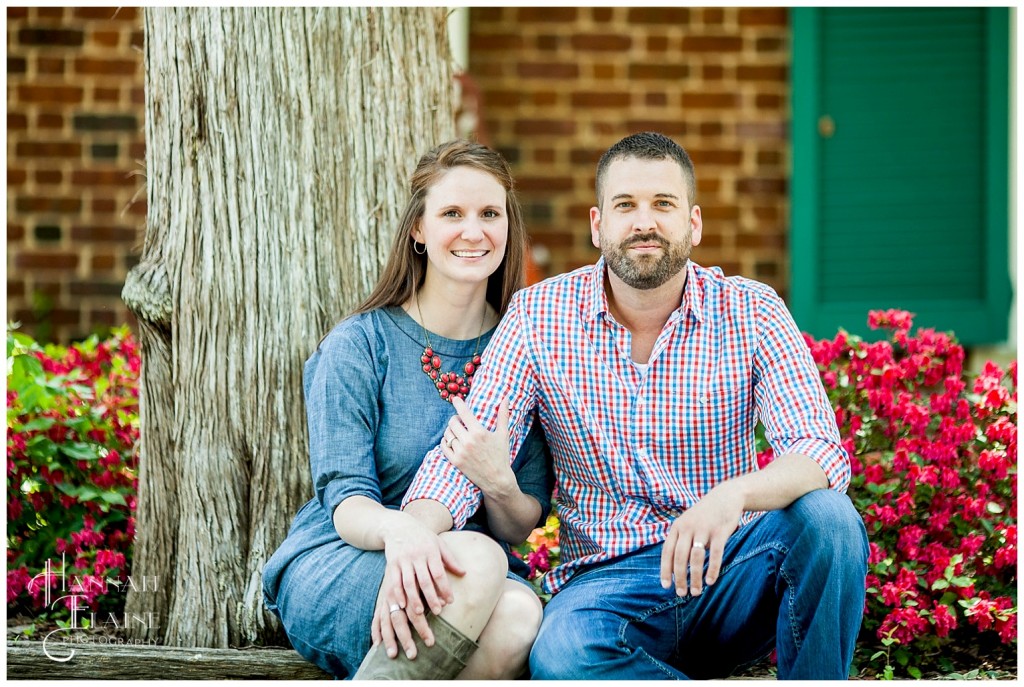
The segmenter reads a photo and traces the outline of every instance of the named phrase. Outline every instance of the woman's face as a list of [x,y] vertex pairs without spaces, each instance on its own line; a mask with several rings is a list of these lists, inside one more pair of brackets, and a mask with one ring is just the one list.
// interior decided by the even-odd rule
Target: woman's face
[[428,278],[440,278],[460,283],[483,283],[499,266],[504,258],[508,234],[508,222],[505,189],[493,175],[475,168],[462,166],[449,169],[427,192],[423,217],[411,234],[415,240],[426,245]]

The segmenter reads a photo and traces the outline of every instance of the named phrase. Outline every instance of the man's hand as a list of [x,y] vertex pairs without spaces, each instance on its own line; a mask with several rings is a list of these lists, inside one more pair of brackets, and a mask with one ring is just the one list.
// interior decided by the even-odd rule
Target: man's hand
[[725,543],[729,537],[738,527],[744,508],[744,500],[740,489],[728,482],[723,482],[714,488],[692,507],[684,512],[672,525],[663,546],[660,570],[661,584],[666,589],[670,587],[674,576],[677,596],[686,596],[689,570],[689,592],[696,597],[702,592],[703,584],[701,576],[707,554],[708,560],[708,571],[704,581],[709,587],[717,581],[721,566]]

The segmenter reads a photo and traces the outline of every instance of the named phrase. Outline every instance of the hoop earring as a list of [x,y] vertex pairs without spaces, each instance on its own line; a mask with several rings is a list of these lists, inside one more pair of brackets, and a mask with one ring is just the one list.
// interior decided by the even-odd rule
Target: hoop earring
[[[414,240],[413,245],[414,252],[418,255],[424,255],[426,252],[426,245],[418,242]],[[422,246],[423,250],[421,251],[416,249],[418,246]]]

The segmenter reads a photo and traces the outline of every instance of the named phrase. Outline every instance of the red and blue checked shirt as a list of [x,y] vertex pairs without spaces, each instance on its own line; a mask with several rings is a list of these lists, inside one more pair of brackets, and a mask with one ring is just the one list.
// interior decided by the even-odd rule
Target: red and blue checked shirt
[[[834,414],[807,346],[781,298],[769,286],[690,263],[681,304],[671,315],[657,339],[645,372],[631,362],[631,333],[610,314],[603,284],[604,259],[593,265],[554,277],[517,293],[485,352],[467,402],[484,425],[493,430],[500,398],[510,398],[510,453],[515,456],[537,412],[552,451],[556,480],[562,564],[547,574],[543,588],[556,593],[580,566],[610,559],[664,540],[674,519],[720,482],[757,470],[753,429],[760,418],[775,454],[800,453],[821,464],[831,488],[845,493],[850,477],[849,457],[842,448]],[[427,455],[403,501],[432,498],[449,508],[457,530],[479,506],[480,491],[435,448]],[[741,527],[762,514],[746,512]]]

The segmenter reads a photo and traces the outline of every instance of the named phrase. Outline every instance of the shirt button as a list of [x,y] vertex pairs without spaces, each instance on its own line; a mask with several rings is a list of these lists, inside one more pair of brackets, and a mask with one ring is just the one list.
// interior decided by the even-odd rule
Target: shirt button
[[649,454],[648,450],[644,448],[637,449],[637,457],[642,460],[646,460],[649,458]]

